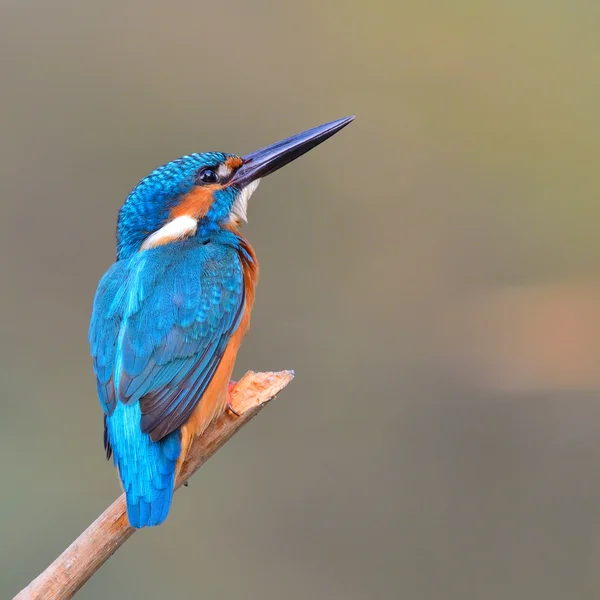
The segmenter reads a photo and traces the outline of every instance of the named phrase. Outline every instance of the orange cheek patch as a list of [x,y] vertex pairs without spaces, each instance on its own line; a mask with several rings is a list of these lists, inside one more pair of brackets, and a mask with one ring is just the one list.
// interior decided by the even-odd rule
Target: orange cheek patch
[[221,188],[218,184],[205,186],[196,186],[185,196],[179,204],[172,209],[170,214],[171,218],[177,218],[183,216],[189,216],[196,219],[206,216],[213,202],[213,192]]

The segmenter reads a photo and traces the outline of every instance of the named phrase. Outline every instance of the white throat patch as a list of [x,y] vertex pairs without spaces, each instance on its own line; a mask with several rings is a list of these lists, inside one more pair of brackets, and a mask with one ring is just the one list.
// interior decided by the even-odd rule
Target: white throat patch
[[193,235],[196,233],[198,223],[196,219],[187,215],[183,215],[168,222],[161,228],[149,236],[144,242],[141,248],[143,250],[166,244],[171,242],[180,240]]
[[247,222],[247,210],[248,200],[257,188],[260,182],[260,179],[256,179],[243,188],[238,195],[232,207],[230,215],[230,220],[235,221],[239,220],[240,221]]

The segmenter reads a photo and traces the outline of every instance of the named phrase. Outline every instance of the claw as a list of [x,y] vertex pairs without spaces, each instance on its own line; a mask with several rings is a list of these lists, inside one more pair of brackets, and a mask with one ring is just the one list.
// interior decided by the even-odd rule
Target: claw
[[233,407],[231,401],[231,394],[233,390],[237,384],[237,382],[235,381],[230,380],[229,384],[228,385],[228,399],[227,408],[231,413],[237,417],[241,416],[240,415]]

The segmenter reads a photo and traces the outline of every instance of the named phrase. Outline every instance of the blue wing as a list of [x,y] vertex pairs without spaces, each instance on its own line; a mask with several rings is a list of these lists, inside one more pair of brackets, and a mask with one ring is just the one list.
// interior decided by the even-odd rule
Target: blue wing
[[118,401],[128,404],[141,402],[141,430],[156,441],[179,428],[188,418],[212,379],[230,339],[241,321],[245,299],[242,263],[235,248],[214,244],[203,244],[195,241],[166,245],[140,253],[128,260],[115,263],[101,280],[95,300],[89,336],[101,405],[107,417],[112,414]]
[[181,449],[179,429],[201,399],[219,364],[231,336],[239,326],[245,302],[243,271],[239,256],[233,247],[190,240],[137,253],[131,259],[115,262],[100,282],[94,303],[89,335],[100,402],[105,414],[105,447],[108,457],[113,452],[126,495],[129,522],[135,527],[159,525],[166,518],[172,499],[176,466]]
[[157,526],[167,517],[172,500],[176,466],[181,449],[179,430],[201,399],[219,364],[229,341],[239,324],[245,304],[244,278],[242,264],[235,248],[231,246],[189,240],[137,253],[132,258],[115,263],[101,280],[94,302],[89,334],[100,403],[104,412],[104,442],[108,458],[112,451],[127,498],[127,513],[132,527]]

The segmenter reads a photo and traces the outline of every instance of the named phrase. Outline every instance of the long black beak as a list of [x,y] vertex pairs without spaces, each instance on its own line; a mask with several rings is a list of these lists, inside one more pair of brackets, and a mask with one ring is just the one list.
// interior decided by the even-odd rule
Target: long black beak
[[332,136],[354,120],[354,116],[349,116],[314,128],[280,141],[243,157],[243,163],[229,183],[241,189],[255,180],[269,175],[312,149]]

